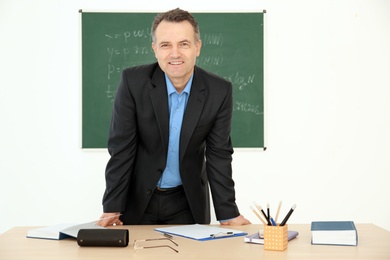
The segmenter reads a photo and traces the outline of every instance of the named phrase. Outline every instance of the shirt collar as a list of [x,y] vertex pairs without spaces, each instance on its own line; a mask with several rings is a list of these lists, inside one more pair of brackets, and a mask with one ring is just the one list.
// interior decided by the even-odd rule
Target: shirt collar
[[[167,87],[168,95],[172,95],[170,94],[177,92],[175,88],[169,78],[166,74],[165,75],[164,73]],[[192,74],[184,89],[182,93],[187,93],[188,97],[189,96],[192,84],[193,78],[193,74]]]

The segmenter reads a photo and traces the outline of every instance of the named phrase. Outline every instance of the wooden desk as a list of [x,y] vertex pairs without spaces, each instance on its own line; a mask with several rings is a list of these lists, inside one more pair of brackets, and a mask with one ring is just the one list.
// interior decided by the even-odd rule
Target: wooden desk
[[[289,242],[288,249],[282,252],[272,251],[265,251],[262,245],[243,243],[244,237],[228,238],[202,242],[175,236],[175,240],[179,245],[179,254],[167,248],[161,248],[138,250],[134,253],[132,243],[133,239],[157,238],[162,236],[153,229],[158,226],[124,226],[119,228],[128,228],[130,232],[130,242],[127,248],[79,247],[75,239],[55,240],[47,240],[26,238],[26,231],[35,227],[16,227],[0,235],[0,260],[17,259],[36,259],[43,260],[48,259],[52,260],[63,259],[108,259],[112,260],[117,259],[211,259],[295,259],[303,260],[328,259],[390,259],[390,232],[371,224],[357,224],[359,243],[358,247],[342,246],[329,246],[311,245],[310,224],[289,225],[289,229],[298,231],[300,236]],[[253,234],[263,225],[248,225],[233,228]]]

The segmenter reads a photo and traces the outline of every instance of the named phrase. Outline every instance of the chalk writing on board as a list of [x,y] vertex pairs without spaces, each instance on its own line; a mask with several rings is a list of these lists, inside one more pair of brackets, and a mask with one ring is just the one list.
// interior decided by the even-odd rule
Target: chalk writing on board
[[114,73],[116,77],[126,68],[130,66],[130,64],[126,63],[125,63],[121,65],[123,66],[116,66],[113,64],[108,64],[108,66],[107,79],[110,80],[112,79],[112,76]]
[[146,39],[151,38],[151,32],[150,28],[146,28],[144,29],[136,29],[118,33],[109,33],[105,34],[107,41],[118,40],[120,40],[126,43],[128,43],[131,39],[132,38],[142,38]]
[[111,47],[107,47],[108,58],[108,62],[111,63],[112,61],[117,59],[122,60],[129,60],[131,57],[131,55],[148,55],[152,53],[152,52],[151,48],[150,48],[143,46],[134,45],[126,48],[116,49]]
[[219,33],[216,34],[212,33],[214,34],[207,33],[209,34],[204,34],[201,38],[203,47],[204,46],[211,45],[222,46],[223,44],[223,34]]
[[238,86],[238,89],[241,91],[245,89],[246,87],[254,82],[255,76],[254,74],[250,75],[243,75],[239,72],[237,72],[224,77],[226,79],[232,82],[232,84]]
[[263,115],[263,113],[260,108],[259,105],[254,105],[249,103],[236,101],[233,107],[233,111],[238,111],[248,113],[253,113],[256,115]]
[[212,55],[206,56],[202,56],[198,57],[197,61],[197,65],[201,66],[199,67],[206,66],[217,66],[215,67],[221,66],[224,60],[223,54],[221,53],[216,53],[215,55],[211,56]]
[[111,85],[109,84],[106,91],[105,90],[107,98],[111,100],[111,102],[113,102],[115,97],[116,91],[117,90],[112,90],[111,87]]

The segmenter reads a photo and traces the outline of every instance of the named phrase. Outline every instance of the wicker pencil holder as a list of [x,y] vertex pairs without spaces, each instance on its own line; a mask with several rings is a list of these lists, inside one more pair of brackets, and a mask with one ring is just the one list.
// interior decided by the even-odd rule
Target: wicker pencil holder
[[283,251],[287,249],[288,243],[288,225],[280,226],[271,226],[265,225],[264,228],[264,249],[267,250],[279,251]]

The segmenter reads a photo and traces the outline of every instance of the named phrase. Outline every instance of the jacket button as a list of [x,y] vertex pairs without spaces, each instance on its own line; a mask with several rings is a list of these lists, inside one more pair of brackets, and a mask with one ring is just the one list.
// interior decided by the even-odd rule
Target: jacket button
[[153,194],[152,193],[152,190],[148,190],[146,193],[149,195]]

